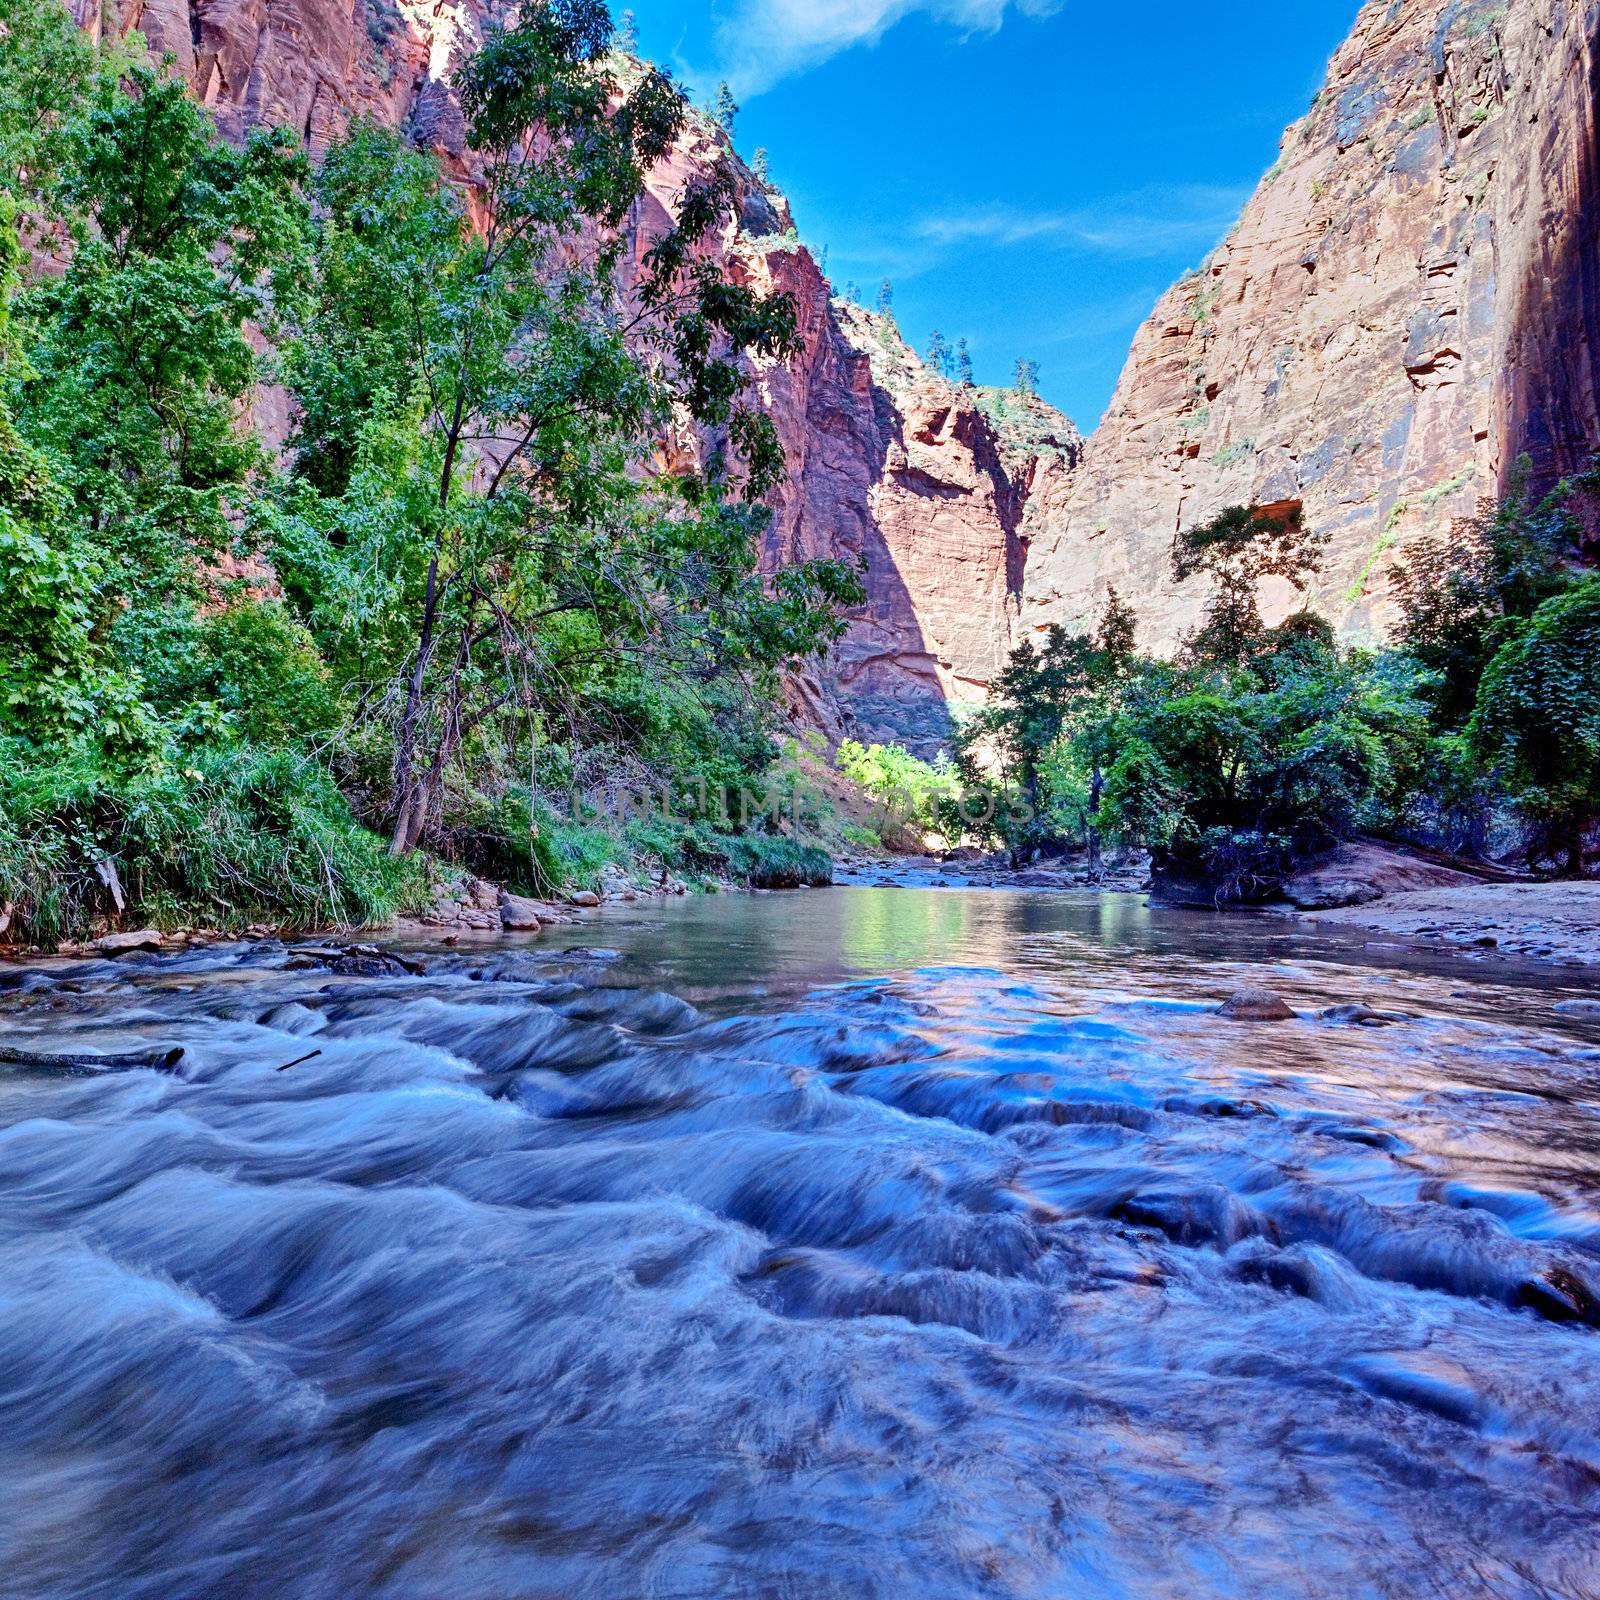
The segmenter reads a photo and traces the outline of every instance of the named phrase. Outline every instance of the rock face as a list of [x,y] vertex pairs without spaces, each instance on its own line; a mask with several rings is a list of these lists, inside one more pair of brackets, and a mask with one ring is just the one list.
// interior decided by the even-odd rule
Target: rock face
[[[799,676],[793,692],[805,717],[837,736],[899,740],[930,755],[948,736],[952,704],[979,699],[1013,642],[1024,568],[1023,515],[1035,477],[1076,460],[1080,442],[1071,422],[1039,404],[1026,406],[950,382],[923,367],[891,324],[839,301],[808,250],[798,240],[786,201],[740,163],[741,216],[712,247],[750,281],[789,292],[796,303],[804,349],[798,360],[757,374],[789,461],[764,553],[768,563],[813,556],[863,558],[868,599],[834,656]],[[510,10],[504,0],[183,0],[116,0],[110,8],[72,0],[83,27],[142,31],[156,54],[169,54],[230,137],[262,123],[291,126],[316,154],[356,116],[373,116],[461,166],[463,128],[446,84],[452,62],[480,37],[485,21]],[[632,220],[629,258],[636,271],[652,239],[667,228],[684,183],[730,152],[721,132],[698,116],[650,179]],[[268,395],[262,420],[275,439],[284,436]]]
[[[1177,588],[1167,574],[1172,535],[1233,503],[1302,504],[1308,523],[1332,534],[1328,563],[1312,594],[1318,606],[1352,632],[1378,632],[1388,618],[1385,572],[1411,536],[1469,512],[1504,485],[1517,455],[1527,452],[1543,485],[1581,465],[1600,440],[1600,197],[1596,143],[1598,0],[1368,0],[1308,114],[1285,134],[1279,160],[1206,266],[1168,292],[1139,334],[1108,413],[1088,444],[1081,471],[1058,476],[1033,498],[1023,528],[1031,546],[1023,622],[1080,622],[1097,608],[1108,580],[1139,600],[1146,642],[1167,646],[1198,617],[1201,582]],[[1281,616],[1293,598],[1286,586],[1263,600]]]
[[315,153],[344,130],[352,116],[368,116],[394,127],[422,124],[431,137],[446,100],[441,84],[457,48],[474,40],[487,7],[465,0],[191,0],[69,0],[79,24],[96,35],[109,26],[123,34],[139,30],[156,56],[171,56],[199,99],[212,109],[223,132],[235,138],[257,125],[286,126],[298,130]]
[[[834,735],[903,743],[925,755],[948,739],[953,707],[979,701],[1014,643],[1026,557],[1022,521],[1036,482],[1076,464],[1083,444],[1073,423],[1041,402],[955,383],[927,367],[903,341],[893,321],[839,299],[798,234],[786,199],[734,158],[740,186],[740,218],[711,248],[745,281],[792,297],[803,350],[792,362],[764,365],[756,374],[761,401],[775,422],[787,461],[787,478],[775,496],[765,552],[768,564],[819,557],[862,561],[867,601],[828,660],[803,673],[792,687],[803,712]],[[722,133],[698,117],[647,181],[649,191],[632,220],[632,262],[637,269],[651,240],[671,225],[675,202],[688,180],[731,153]]]
[[[751,280],[793,295],[805,348],[797,361],[757,374],[789,459],[765,551],[769,563],[805,556],[864,557],[868,601],[831,659],[795,680],[798,707],[831,733],[937,749],[959,704],[979,700],[1016,639],[1051,622],[1080,626],[1098,613],[1110,582],[1138,607],[1143,644],[1169,648],[1198,617],[1201,585],[1174,586],[1168,574],[1172,535],[1233,503],[1298,506],[1332,541],[1313,601],[1353,633],[1378,633],[1389,619],[1386,572],[1409,538],[1467,512],[1500,488],[1524,451],[1540,484],[1573,470],[1600,441],[1600,152],[1597,148],[1600,0],[1368,0],[1308,114],[1284,136],[1281,157],[1206,266],[1168,292],[1138,336],[1108,414],[1086,446],[1070,422],[1045,408],[951,383],[916,360],[891,324],[838,300],[796,233],[784,198],[741,167],[742,217],[714,247]],[[508,0],[71,0],[86,28],[140,28],[157,51],[170,53],[227,132],[284,122],[319,150],[355,115],[372,115],[459,161],[463,129],[445,83],[452,62]],[[651,179],[631,226],[634,264],[669,216],[686,179],[728,150],[722,133],[698,117]],[[1270,615],[1295,603],[1287,587],[1263,597]]]

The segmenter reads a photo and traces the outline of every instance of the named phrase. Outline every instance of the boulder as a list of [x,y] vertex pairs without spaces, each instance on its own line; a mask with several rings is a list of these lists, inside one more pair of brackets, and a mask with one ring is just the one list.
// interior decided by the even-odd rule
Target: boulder
[[467,888],[467,903],[474,909],[482,911],[491,911],[501,908],[503,904],[502,892],[494,884],[482,879],[473,879]]
[[1257,1022],[1293,1020],[1297,1014],[1282,997],[1263,987],[1246,987],[1235,992],[1217,1010],[1217,1014],[1232,1020]]
[[536,901],[501,890],[498,897],[498,907],[501,925],[506,931],[538,933],[543,921],[549,918],[549,912]]
[[569,895],[569,902],[573,905],[586,908],[593,908],[601,905],[600,896],[592,890],[581,890]]
[[108,933],[94,940],[90,947],[95,953],[103,955],[114,955],[137,951],[161,949],[164,937],[157,929],[145,929]]
[[1469,874],[1388,845],[1363,840],[1342,846],[1336,853],[1295,873],[1283,886],[1283,897],[1301,911],[1318,911],[1370,903],[1391,894],[1422,889],[1468,887],[1482,881]]

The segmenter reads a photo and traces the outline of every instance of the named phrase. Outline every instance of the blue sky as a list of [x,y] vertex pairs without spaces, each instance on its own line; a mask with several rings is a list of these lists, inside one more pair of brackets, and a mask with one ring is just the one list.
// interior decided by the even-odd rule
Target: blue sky
[[1304,112],[1358,9],[1358,0],[1020,0],[633,0],[642,53],[671,67],[703,97],[727,77],[743,105],[736,136],[743,155],[767,147],[774,178],[790,196],[802,237],[818,252],[826,245],[833,282],[856,281],[870,300],[884,275],[894,282],[896,316],[920,349],[933,329],[970,339],[980,382],[1007,382],[1019,354],[1040,362],[1043,392],[1089,431],[1106,407],[1134,331],[1161,292],[1220,240],[1262,173],[1275,162],[1281,130]]

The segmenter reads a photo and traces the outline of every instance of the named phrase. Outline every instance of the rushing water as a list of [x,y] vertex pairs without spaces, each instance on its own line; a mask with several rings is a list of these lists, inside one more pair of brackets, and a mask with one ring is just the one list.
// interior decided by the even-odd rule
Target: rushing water
[[[663,1597],[1100,1597],[1600,1595],[1600,1019],[1563,1005],[1577,981],[1295,938],[1280,925],[1150,914],[1137,901],[968,892],[848,890],[643,907],[580,930],[622,954],[503,943],[430,955],[424,976],[343,977],[272,946],[0,972],[0,1303],[0,1592],[12,1597],[484,1600]],[[1302,1015],[1279,1025],[1229,1023],[1209,1008],[1245,981],[1269,981]],[[1386,1025],[1320,1017],[1321,1008],[1365,1001],[1401,1018]]]

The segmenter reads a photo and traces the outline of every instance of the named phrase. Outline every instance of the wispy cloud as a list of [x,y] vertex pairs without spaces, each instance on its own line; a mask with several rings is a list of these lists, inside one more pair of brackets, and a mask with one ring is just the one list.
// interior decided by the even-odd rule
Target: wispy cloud
[[923,218],[915,225],[915,235],[936,245],[949,246],[982,244],[1005,247],[1047,241],[1128,259],[1162,256],[1177,250],[1205,248],[1215,243],[1238,213],[1247,196],[1246,190],[1212,186],[1184,186],[1142,191],[1063,211],[1043,211],[1004,206],[965,208]]
[[997,31],[1010,11],[1036,18],[1055,14],[1065,0],[736,0],[732,10],[718,25],[717,42],[721,72],[740,96],[756,96],[783,79],[816,66],[845,49],[876,43],[895,23],[920,11],[969,33]]

